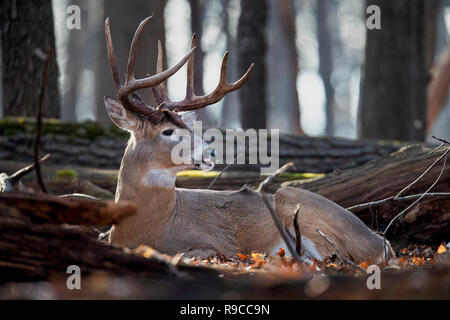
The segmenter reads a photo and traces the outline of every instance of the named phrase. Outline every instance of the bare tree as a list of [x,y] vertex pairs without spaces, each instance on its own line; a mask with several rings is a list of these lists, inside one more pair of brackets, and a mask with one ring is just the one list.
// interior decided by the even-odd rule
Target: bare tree
[[268,38],[269,45],[267,54],[268,86],[271,90],[267,93],[270,104],[269,117],[269,126],[282,129],[280,130],[290,133],[303,133],[300,124],[300,108],[296,84],[299,70],[296,42],[295,9],[294,4],[292,0],[278,0],[274,1],[269,1]]
[[241,104],[241,124],[243,128],[266,128],[266,111],[267,107],[266,96],[266,68],[265,63],[267,46],[266,41],[266,36],[267,4],[266,0],[246,0],[241,2],[241,12],[239,20],[237,40],[238,54],[238,70],[246,70],[251,63],[255,63],[255,70],[247,83],[243,86],[239,92],[239,96]]
[[320,61],[319,70],[324,86],[326,98],[326,127],[325,131],[327,136],[333,136],[335,128],[334,106],[335,102],[335,95],[334,88],[331,82],[331,76],[333,69],[332,43],[331,36],[331,28],[328,16],[329,14],[329,6],[334,3],[334,1],[324,0],[317,0],[316,13],[317,11],[317,35],[319,47],[319,59]]
[[[191,31],[197,35],[197,41],[195,53],[195,57],[194,86],[196,91],[195,94],[198,95],[204,95],[203,82],[203,62],[205,53],[201,45],[201,38],[203,34],[203,22],[205,17],[206,5],[206,0],[190,0],[189,2],[191,9],[191,18],[190,23],[191,27]],[[213,124],[213,119],[212,121],[211,116],[208,112],[208,109],[201,109],[197,111],[197,119],[202,121],[204,126],[209,126]]]
[[[237,58],[235,53],[237,52],[236,42],[236,38],[230,31],[230,16],[228,12],[230,4],[230,0],[220,0],[222,8],[222,30],[226,37],[226,47],[231,53],[228,58],[228,67],[229,79],[235,79],[239,76],[236,71],[237,63]],[[238,92],[232,92],[223,98],[222,116],[220,120],[220,127],[225,128],[236,127],[240,120],[240,103],[238,95]]]
[[426,121],[426,94],[429,77],[430,57],[434,51],[433,41],[435,32],[436,15],[439,7],[439,0],[422,1],[418,0],[377,0],[367,2],[367,5],[378,5],[382,11],[381,30],[367,30],[366,57],[362,75],[361,95],[359,113],[359,135],[363,138],[410,140],[422,141],[425,139]]
[[[114,39],[114,47],[119,66],[123,75],[128,55],[129,45],[137,26],[144,18],[154,14],[148,28],[144,30],[142,37],[147,40],[141,43],[137,54],[136,69],[136,77],[142,77],[148,74],[152,74],[156,71],[157,49],[157,41],[160,39],[164,48],[165,42],[164,10],[167,0],[155,0],[151,1],[131,0],[126,1],[120,0],[105,0],[104,18],[110,17],[111,25],[111,29]],[[100,56],[98,62],[95,74],[96,80],[96,95],[95,102],[97,107],[96,112],[96,117],[98,121],[109,121],[103,102],[103,96],[108,95],[114,97],[116,94],[114,89],[108,64],[105,36],[103,30],[103,24],[99,24],[103,31],[99,33],[98,41],[102,48],[99,52]],[[148,104],[153,105],[157,104],[150,90],[144,90],[141,94]]]
[[3,0],[1,5],[0,20],[2,52],[3,115],[22,116],[35,116],[39,105],[39,93],[41,85],[43,72],[45,65],[46,50],[50,48],[54,57],[51,60],[47,85],[44,116],[58,118],[60,113],[60,106],[58,86],[58,71],[56,59],[54,28],[54,23],[51,0],[34,1],[30,0],[17,1],[11,0]]
[[83,60],[83,56],[80,51],[85,48],[84,43],[89,33],[87,23],[87,19],[82,19],[88,16],[89,13],[87,0],[75,0],[71,3],[80,7],[81,13],[81,30],[74,29],[69,31],[67,35],[67,40],[66,44],[67,48],[67,63],[66,63],[63,71],[64,77],[64,81],[62,85],[62,90],[63,94],[62,99],[61,119],[65,121],[76,121],[76,108],[78,93],[78,87],[81,75],[82,67],[86,64]]

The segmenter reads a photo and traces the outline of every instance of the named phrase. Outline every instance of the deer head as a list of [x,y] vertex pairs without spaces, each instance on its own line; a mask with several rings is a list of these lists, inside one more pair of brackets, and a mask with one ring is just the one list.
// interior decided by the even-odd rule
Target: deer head
[[[158,41],[158,53],[156,74],[142,79],[136,79],[134,74],[136,54],[139,40],[145,26],[152,17],[150,16],[141,22],[136,31],[132,41],[129,55],[125,82],[121,84],[115,58],[109,22],[109,17],[105,22],[105,30],[110,66],[118,100],[108,97],[104,99],[107,111],[112,121],[121,128],[131,133],[131,139],[123,160],[132,156],[136,163],[147,163],[151,160],[152,165],[161,168],[181,170],[196,166],[202,169],[207,170],[213,168],[215,151],[211,148],[199,137],[193,134],[192,127],[195,117],[193,110],[199,109],[215,103],[222,99],[228,93],[238,89],[247,81],[254,67],[253,63],[245,74],[237,82],[230,84],[226,82],[226,74],[228,53],[225,53],[222,63],[219,84],[212,93],[202,96],[196,96],[194,92],[194,54],[196,39],[196,34],[192,36],[191,48],[181,60],[169,69],[163,71],[163,53],[161,42]],[[180,69],[187,61],[187,83],[185,100],[174,102],[169,99],[164,81]],[[178,142],[182,130],[186,130],[190,133],[193,144],[192,153],[188,155],[183,155],[184,159],[181,164],[175,164],[171,159],[171,151]],[[155,108],[147,105],[135,90],[151,88],[158,104]],[[201,163],[196,164],[191,160],[199,157],[199,154],[203,156]]]

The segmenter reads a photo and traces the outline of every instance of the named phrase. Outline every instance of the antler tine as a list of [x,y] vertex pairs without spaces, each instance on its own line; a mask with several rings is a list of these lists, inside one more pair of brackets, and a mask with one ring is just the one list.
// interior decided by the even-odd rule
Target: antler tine
[[134,69],[137,49],[139,40],[142,34],[143,29],[148,22],[153,17],[151,16],[142,21],[136,31],[132,41],[127,68],[127,75],[125,83],[121,86],[117,65],[115,59],[113,48],[109,22],[109,18],[106,19],[105,24],[105,32],[107,40],[108,54],[114,82],[119,100],[127,96],[137,90],[140,89],[156,86],[177,72],[187,61],[194,51],[195,47],[190,49],[184,57],[176,64],[170,68],[162,72],[162,67],[158,69],[158,74],[141,79],[135,79],[134,74]]
[[117,65],[115,59],[114,51],[112,41],[111,33],[110,28],[109,17],[108,17],[105,22],[105,33],[107,45],[108,56],[110,67],[112,74],[114,85],[116,89],[117,95],[119,96],[120,87],[121,87],[120,79],[118,70]]
[[133,80],[134,78],[134,70],[135,66],[136,54],[140,37],[141,37],[143,30],[146,24],[152,19],[153,15],[151,15],[142,21],[138,27],[136,31],[132,40],[129,56],[127,68],[127,81],[129,82]]
[[[195,58],[193,54],[188,61],[187,68],[187,75],[186,94],[186,98],[184,99],[189,99],[193,97],[194,97],[194,76]],[[191,48],[195,47],[196,45],[196,34],[194,33],[192,37],[191,44]]]
[[[182,101],[178,102],[172,102],[168,101],[166,104],[166,107],[171,110],[184,111],[190,111],[202,108],[209,105],[213,104],[219,101],[227,94],[240,88],[249,78],[254,68],[254,64],[252,63],[249,68],[246,72],[240,79],[235,82],[231,84],[227,83],[226,79],[228,56],[228,52],[226,52],[223,58],[221,67],[219,83],[214,91],[208,95],[200,96],[195,96],[193,93],[190,97],[187,92],[186,98]],[[189,78],[193,76],[193,70],[192,73],[188,73],[188,83],[190,82]]]
[[129,94],[139,89],[141,89],[155,86],[159,84],[171,76],[175,73],[184,65],[196,48],[192,48],[179,62],[170,68],[164,71],[148,77],[141,79],[134,79],[127,81],[125,85],[121,88],[120,92],[120,96],[124,96]]
[[[158,105],[162,105],[165,101],[169,101],[167,90],[166,86],[164,81],[152,88],[153,93],[158,104]],[[160,73],[163,72],[163,55],[164,55],[161,42],[158,39],[158,51],[157,62],[156,73]]]
[[227,87],[227,93],[234,91],[242,87],[242,86],[249,78],[254,69],[255,65],[256,64],[252,63],[249,68],[246,72],[240,79],[235,82],[231,84],[226,83]]

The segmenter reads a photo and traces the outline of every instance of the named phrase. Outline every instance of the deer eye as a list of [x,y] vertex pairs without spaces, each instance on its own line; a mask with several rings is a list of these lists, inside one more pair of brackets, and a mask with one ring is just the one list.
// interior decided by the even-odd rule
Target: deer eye
[[173,134],[174,130],[175,129],[166,129],[168,130],[164,130],[163,133],[162,131],[163,135],[167,136],[171,136]]

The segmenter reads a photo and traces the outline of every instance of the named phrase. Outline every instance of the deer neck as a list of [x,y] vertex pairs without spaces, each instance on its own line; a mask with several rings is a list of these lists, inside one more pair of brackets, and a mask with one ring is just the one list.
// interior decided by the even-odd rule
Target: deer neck
[[[126,200],[135,202],[138,207],[137,214],[126,219],[116,226],[115,235],[117,242],[127,241],[127,246],[134,243],[152,243],[152,239],[154,239],[162,229],[163,225],[172,213],[175,207],[176,201],[175,181],[176,177],[176,171],[172,168],[166,168],[156,165],[152,165],[140,167],[129,157],[125,155],[122,161],[121,167],[119,171],[118,182],[116,193],[116,201]],[[142,230],[143,226],[147,226],[148,230]]]

